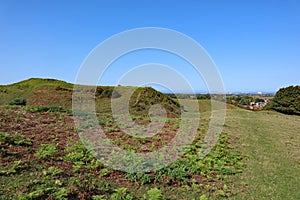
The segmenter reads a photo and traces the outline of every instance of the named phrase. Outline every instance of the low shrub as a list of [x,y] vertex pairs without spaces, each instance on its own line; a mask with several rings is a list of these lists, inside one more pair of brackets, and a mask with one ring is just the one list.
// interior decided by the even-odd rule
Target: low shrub
[[69,112],[61,107],[51,106],[31,106],[29,107],[25,107],[25,110],[28,110],[32,112]]
[[24,98],[16,98],[12,100],[9,102],[9,105],[20,105],[25,106],[27,104],[27,100]]

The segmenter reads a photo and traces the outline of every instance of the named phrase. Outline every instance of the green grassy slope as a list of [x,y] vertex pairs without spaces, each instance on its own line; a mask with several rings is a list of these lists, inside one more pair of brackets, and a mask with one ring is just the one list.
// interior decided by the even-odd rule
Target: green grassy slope
[[[4,85],[0,86],[0,105],[7,105],[12,100],[16,98],[25,98],[27,101],[27,105],[32,106],[54,106],[61,107],[65,109],[72,109],[72,104],[73,84],[58,80],[52,79],[31,78],[20,82],[9,85]],[[136,89],[130,100],[130,109],[132,114],[143,115],[147,115],[150,105],[158,103],[162,104],[166,109],[169,115],[172,116],[180,114],[180,107],[178,103],[165,95],[149,87],[143,87],[139,88],[129,87]],[[86,88],[91,95],[95,95],[96,109],[97,112],[110,112],[111,108],[110,109],[111,100],[118,97],[118,96],[111,98],[115,88],[111,86],[103,86],[91,87],[87,86]],[[126,89],[126,87],[119,87],[118,88]]]
[[300,142],[300,136],[299,132],[300,128],[300,116],[290,116],[274,112],[253,112],[241,109],[229,109],[227,115],[225,131],[234,137],[238,137],[239,148],[247,157],[247,167],[237,180],[243,182],[247,187],[245,191],[237,195],[234,199],[299,199],[300,195]]
[[16,83],[9,85],[0,85],[0,105],[6,105],[12,100],[16,98],[23,98],[27,99],[27,105],[46,105],[61,106],[68,109],[71,105],[71,98],[72,84],[57,80],[51,79],[46,79],[33,78]]

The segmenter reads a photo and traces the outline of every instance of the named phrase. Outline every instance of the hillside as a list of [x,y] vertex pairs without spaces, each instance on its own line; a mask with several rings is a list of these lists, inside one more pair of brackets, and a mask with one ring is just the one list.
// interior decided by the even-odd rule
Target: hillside
[[[61,112],[47,112],[32,110],[27,107],[15,106],[0,106],[0,154],[1,158],[0,167],[0,199],[107,199],[128,199],[164,199],[168,200],[183,199],[195,199],[201,196],[202,199],[232,196],[234,187],[229,180],[238,173],[243,166],[241,155],[231,150],[230,141],[226,134],[222,135],[216,148],[203,160],[196,153],[200,151],[204,135],[208,127],[210,116],[206,110],[200,120],[201,126],[198,130],[194,141],[183,156],[166,167],[153,172],[145,173],[132,173],[115,170],[96,160],[82,144],[72,117],[69,113]],[[172,142],[180,127],[180,122],[175,118],[167,120],[165,125],[159,133],[150,138],[130,136],[113,124],[113,118],[106,114],[99,117],[99,124],[107,137],[117,146],[130,152],[143,153],[143,154],[155,151]],[[208,108],[208,101],[204,102],[203,110]],[[140,89],[136,96],[142,96],[141,92],[148,92]],[[148,117],[141,117],[141,121],[146,121]],[[136,98],[136,103],[143,100]]]
[[[0,87],[0,98],[2,106],[0,106],[0,199],[116,199],[164,199],[168,200],[185,199],[299,199],[300,163],[299,140],[300,116],[283,114],[271,111],[254,112],[231,105],[227,105],[226,118],[224,128],[214,148],[203,158],[199,157],[211,117],[211,105],[209,100],[198,100],[201,115],[199,121],[199,127],[193,141],[184,154],[171,164],[157,171],[142,173],[132,173],[116,170],[94,158],[90,151],[83,144],[77,127],[74,123],[72,114],[61,110],[46,111],[42,109],[36,109],[39,105],[50,106],[61,106],[66,109],[71,109],[73,85],[62,81],[47,79],[31,79],[14,84]],[[173,141],[180,128],[180,119],[175,117],[180,113],[180,105],[175,101],[156,91],[152,88],[117,87],[114,94],[114,87],[104,86],[95,88],[84,85],[83,90],[89,91],[88,95],[95,94],[96,100],[96,108],[99,125],[109,139],[117,146],[127,151],[142,154],[149,153],[160,149]],[[159,102],[166,108],[168,115],[174,117],[168,119],[159,133],[151,137],[139,137],[127,133],[118,126],[109,112],[111,100],[117,102],[120,98],[120,92],[131,89],[135,90],[129,101],[129,109],[132,118],[139,119],[138,123],[143,127],[147,126],[149,106]],[[28,106],[8,106],[8,102],[17,97],[27,99]],[[197,100],[184,99],[186,105],[190,105]],[[187,107],[187,112],[192,117],[194,113]],[[89,130],[91,124],[86,124],[85,128]]]
[[[300,120],[299,116],[286,115],[270,111],[253,112],[232,106],[228,107],[226,121],[223,131],[215,148],[203,159],[199,159],[197,153],[201,148],[203,136],[206,132],[210,118],[209,101],[202,99],[199,103],[202,113],[199,130],[193,143],[185,154],[175,162],[167,167],[157,171],[143,174],[127,173],[111,169],[94,159],[81,143],[72,118],[68,113],[52,112],[37,112],[16,106],[0,106],[0,153],[1,157],[0,168],[0,199],[120,199],[124,195],[129,199],[164,199],[168,200],[185,199],[299,199],[299,179],[300,169],[299,136]],[[133,152],[147,152],[161,147],[170,141],[179,126],[177,120],[169,120],[162,134],[159,134],[152,138],[133,138],[120,134],[120,130],[114,128],[111,124],[112,119],[108,117],[99,120],[107,135],[118,146]]]
[[[68,110],[72,109],[72,104],[73,84],[58,80],[52,79],[31,78],[20,82],[9,85],[4,85],[0,86],[0,105],[8,105],[9,102],[17,98],[26,98],[28,106],[52,106],[61,107]],[[137,88],[137,86],[130,100],[130,110],[131,114],[140,115],[147,115],[150,106],[156,103],[160,103],[166,108],[167,112],[170,117],[178,116],[180,113],[180,106],[177,102],[163,94],[149,87],[143,87]],[[110,112],[110,105],[112,101],[120,96],[119,94],[113,92],[116,87],[108,86],[97,86],[96,88],[91,86],[84,86],[86,91],[88,89],[91,95],[95,95],[96,105],[96,111],[103,113]],[[126,87],[118,86],[119,90],[121,88],[126,89]]]
[[9,85],[0,85],[0,105],[6,105],[12,100],[16,98],[25,98],[27,101],[27,105],[32,106],[44,105],[61,106],[66,109],[70,109],[72,104],[71,105],[72,95],[72,84],[57,80],[51,79],[46,79],[33,78],[16,83]]

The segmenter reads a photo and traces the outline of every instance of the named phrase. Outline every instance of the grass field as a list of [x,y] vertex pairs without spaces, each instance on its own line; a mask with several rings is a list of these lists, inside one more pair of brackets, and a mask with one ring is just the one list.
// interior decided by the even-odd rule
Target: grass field
[[236,199],[300,199],[300,193],[300,116],[291,116],[273,112],[262,111],[260,112],[253,112],[241,109],[229,109],[227,113],[226,126],[224,130],[231,136],[237,138],[238,142],[237,148],[246,156],[246,162],[247,166],[241,175],[240,173],[237,180],[241,181],[247,186],[244,192],[237,194]]

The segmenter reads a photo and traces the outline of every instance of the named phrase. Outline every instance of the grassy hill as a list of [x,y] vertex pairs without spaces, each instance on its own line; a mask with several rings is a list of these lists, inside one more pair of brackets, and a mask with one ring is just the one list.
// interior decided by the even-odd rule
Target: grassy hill
[[12,100],[16,98],[25,98],[27,101],[27,105],[35,106],[50,105],[57,106],[61,106],[67,109],[71,108],[72,90],[72,84],[62,81],[51,79],[45,79],[33,78],[16,83],[9,85],[0,85],[0,105],[6,105]]
[[[0,86],[0,105],[8,105],[9,102],[17,98],[26,98],[28,106],[54,106],[61,107],[68,110],[72,109],[72,104],[73,84],[58,80],[52,79],[31,78],[20,82],[9,85],[4,85]],[[130,113],[136,115],[147,115],[150,106],[156,103],[162,104],[166,109],[170,117],[178,116],[180,113],[180,106],[177,102],[163,94],[149,87],[141,87],[139,88],[129,87],[134,89],[135,91],[130,99]],[[86,91],[88,89],[91,95],[95,95],[96,107],[96,111],[102,113],[110,112],[111,108],[110,109],[111,101],[119,97],[113,92],[116,87],[108,86],[100,86],[94,87],[88,86],[84,86]],[[118,86],[118,88],[126,89],[126,87]]]
[[[61,106],[67,109],[71,109],[73,85],[65,82],[49,79],[30,79],[14,84],[0,87],[0,104],[5,105],[0,107],[0,199],[137,199],[164,199],[168,200],[187,199],[299,199],[300,167],[300,134],[300,116],[286,115],[271,111],[265,111],[255,112],[228,105],[225,125],[217,143],[210,153],[202,159],[198,154],[201,150],[211,117],[210,101],[206,100],[198,101],[201,113],[199,121],[199,127],[192,143],[181,157],[166,167],[154,172],[144,173],[129,173],[112,169],[95,159],[83,145],[80,139],[71,114],[57,111],[51,112],[36,111],[30,107],[14,106],[7,106],[9,101],[18,97],[26,98],[29,105]],[[140,121],[147,121],[148,107],[157,102],[162,103],[173,118],[168,120],[162,130],[151,138],[135,137],[125,133],[114,122],[112,116],[108,114],[113,87],[98,87],[90,92],[96,94],[96,110],[104,115],[99,114],[99,124],[104,131],[106,136],[117,146],[128,151],[138,153],[145,153],[157,150],[172,141],[180,127],[180,121],[176,117],[180,108],[177,102],[150,88],[137,88],[131,98],[129,108],[132,115],[139,115]],[[115,95],[112,101],[117,101],[119,97]],[[197,100],[185,99],[186,103]],[[84,89],[90,90],[91,86]],[[120,87],[125,90],[130,88]]]

